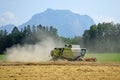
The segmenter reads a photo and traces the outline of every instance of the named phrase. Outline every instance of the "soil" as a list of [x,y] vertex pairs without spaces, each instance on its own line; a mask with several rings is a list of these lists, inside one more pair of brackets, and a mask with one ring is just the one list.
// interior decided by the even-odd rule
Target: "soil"
[[54,62],[46,62],[32,63],[28,63],[12,62],[0,62],[0,80],[120,80],[120,63],[107,63],[91,62],[76,62],[60,61],[56,61]]

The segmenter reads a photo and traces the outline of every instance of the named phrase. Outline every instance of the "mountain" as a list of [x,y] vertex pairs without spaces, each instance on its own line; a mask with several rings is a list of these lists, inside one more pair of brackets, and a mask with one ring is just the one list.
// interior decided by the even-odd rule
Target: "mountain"
[[15,26],[16,25],[10,24],[8,25],[2,26],[1,25],[0,30],[7,30],[8,33],[12,33],[11,32]]
[[19,28],[23,28],[24,26],[31,25],[31,26],[34,25],[38,25],[40,24],[46,26],[52,26],[56,28],[57,28],[58,32],[59,35],[62,36],[68,37],[72,37],[76,35],[82,35],[84,31],[85,30],[90,28],[90,26],[94,24],[94,20],[90,17],[87,15],[80,15],[76,13],[74,13],[68,10],[59,10],[47,9],[47,10],[41,13],[36,14],[32,16],[32,18],[23,24],[19,26]]
[[[93,26],[94,22],[94,21],[90,16],[86,15],[82,15],[75,13],[72,12],[68,10],[59,10],[47,9],[47,10],[41,13],[36,14],[32,16],[32,18],[23,24],[17,27],[20,29],[23,28],[28,25],[32,26],[34,25],[38,25],[40,24],[44,26],[52,26],[56,28],[57,28],[58,32],[59,35],[62,36],[67,37],[71,37],[79,35],[81,36],[84,32],[84,30],[89,29],[92,24]],[[5,30],[5,28],[8,32],[9,33],[10,33],[15,25],[9,24],[11,25],[8,25],[0,27],[0,30]]]

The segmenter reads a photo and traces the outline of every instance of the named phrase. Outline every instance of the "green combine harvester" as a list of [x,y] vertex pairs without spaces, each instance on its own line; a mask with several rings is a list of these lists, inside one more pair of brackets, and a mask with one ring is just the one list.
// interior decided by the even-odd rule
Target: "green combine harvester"
[[63,48],[53,48],[55,49],[51,51],[51,56],[53,61],[60,60],[58,59],[62,60],[75,61],[92,61],[93,62],[94,61],[95,63],[96,59],[97,58],[84,58],[84,57],[86,53],[86,48],[80,48],[80,45],[65,45],[65,47]]

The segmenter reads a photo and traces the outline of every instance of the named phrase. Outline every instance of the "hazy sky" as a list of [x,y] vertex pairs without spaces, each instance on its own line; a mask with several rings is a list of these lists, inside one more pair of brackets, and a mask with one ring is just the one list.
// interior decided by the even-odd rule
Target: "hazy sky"
[[17,25],[19,25],[29,20],[32,16],[33,15],[37,13],[43,12],[44,11],[48,8],[57,9],[65,9],[63,10],[67,9],[73,11],[71,12],[79,13],[81,15],[88,15],[93,18],[96,23],[106,21],[104,22],[109,22],[114,21],[115,23],[120,22],[120,9],[119,4],[120,6],[120,0],[0,0],[0,26],[3,25],[9,24],[11,23]]

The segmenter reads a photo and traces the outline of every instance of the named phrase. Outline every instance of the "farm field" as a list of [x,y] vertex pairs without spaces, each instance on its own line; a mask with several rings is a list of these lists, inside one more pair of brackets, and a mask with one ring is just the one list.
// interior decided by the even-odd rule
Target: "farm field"
[[118,63],[100,63],[92,62],[94,63],[88,62],[69,62],[65,61],[63,62],[59,62],[55,61],[57,62],[49,62],[33,63],[17,63],[5,62],[1,62],[0,65],[0,80],[120,80],[120,64]]
[[[85,58],[88,58],[93,57],[97,59],[97,62],[120,62],[120,53],[87,53],[85,56]],[[0,55],[0,61],[5,60],[5,56],[7,55]]]
[[0,55],[0,60],[1,60],[5,59],[5,55]]
[[93,57],[97,59],[97,62],[120,62],[120,53],[87,53],[85,56],[85,58]]
[[5,55],[0,55],[0,80],[120,80],[120,54],[114,53],[116,54],[86,54],[85,58],[89,57],[93,57],[97,58],[97,62],[81,62],[77,61],[73,62],[65,61],[50,61],[46,62],[32,63],[14,62],[8,62],[4,61],[5,59]]

